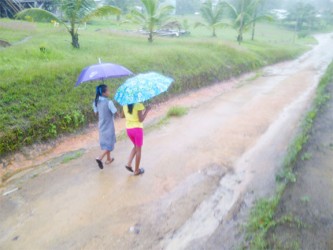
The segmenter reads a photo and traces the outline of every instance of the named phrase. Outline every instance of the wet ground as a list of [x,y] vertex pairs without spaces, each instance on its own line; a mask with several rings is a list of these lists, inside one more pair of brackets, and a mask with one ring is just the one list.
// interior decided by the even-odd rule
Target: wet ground
[[[287,216],[291,218],[293,222],[284,223],[280,225],[270,233],[271,249],[292,249],[315,250],[333,250],[333,98],[329,102],[320,113],[314,125],[310,139],[301,158],[297,163],[296,168],[297,182],[289,185],[278,208],[278,213],[277,218],[281,218]],[[333,85],[332,83],[328,90],[333,97]]]
[[[331,35],[318,36],[319,44],[312,50],[297,60],[279,64],[263,69],[263,75],[251,80],[243,77],[227,83],[223,83],[191,93],[188,97],[184,96],[169,102],[191,107],[188,116],[172,120],[166,124],[146,134],[142,163],[146,170],[145,176],[133,177],[124,168],[131,146],[128,140],[119,141],[114,154],[116,162],[101,172],[93,160],[99,153],[96,130],[92,130],[88,134],[69,138],[43,156],[30,159],[30,163],[39,167],[20,173],[9,180],[1,190],[0,203],[0,249],[86,249],[232,249],[238,246],[242,236],[238,235],[240,222],[234,223],[241,211],[246,210],[254,199],[270,193],[275,187],[275,174],[280,166],[288,145],[312,99],[319,80],[333,57],[333,51],[328,49],[332,42]],[[22,165],[29,166],[28,160],[18,157],[11,164],[18,168]],[[160,116],[166,106],[158,108]],[[121,130],[122,126],[118,121],[116,129]],[[152,117],[158,119],[156,109]],[[68,155],[68,151],[81,150]]]

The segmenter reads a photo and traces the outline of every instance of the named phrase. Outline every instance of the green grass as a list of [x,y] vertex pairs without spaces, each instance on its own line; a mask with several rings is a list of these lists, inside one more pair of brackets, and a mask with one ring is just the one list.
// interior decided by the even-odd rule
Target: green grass
[[[259,39],[253,42],[247,41],[241,46],[226,38],[213,39],[208,36],[199,37],[201,33],[196,33],[192,37],[176,38],[157,38],[153,44],[149,44],[144,36],[121,31],[134,26],[120,26],[111,19],[94,21],[86,30],[80,30],[80,37],[81,49],[77,50],[70,48],[70,37],[64,28],[55,28],[50,24],[35,24],[5,20],[0,20],[1,37],[12,42],[21,40],[25,37],[31,36],[30,40],[8,48],[0,50],[0,155],[18,150],[23,146],[57,137],[59,134],[72,132],[87,124],[96,120],[91,110],[95,87],[98,83],[88,83],[74,89],[74,85],[81,70],[86,66],[97,63],[99,57],[105,62],[112,62],[124,65],[136,73],[150,71],[157,71],[174,78],[175,82],[168,93],[154,100],[156,102],[187,91],[205,86],[247,72],[255,70],[265,65],[293,58],[299,55],[307,49],[304,42],[300,40],[296,43],[286,43],[284,39],[271,44]],[[266,24],[261,26],[267,36],[277,37],[280,28]],[[106,81],[113,94],[122,80]],[[46,48],[46,52],[41,52],[40,47]],[[258,33],[262,28],[258,27]]]
[[173,106],[175,107],[171,107],[167,113],[167,117],[181,117],[187,114],[188,112],[188,108],[179,106]]
[[[296,182],[296,176],[293,171],[296,162],[299,158],[302,159],[306,153],[301,157],[304,145],[307,143],[314,123],[318,113],[325,103],[329,100],[330,96],[326,90],[328,85],[333,83],[333,61],[328,68],[317,89],[316,97],[310,110],[306,115],[304,119],[299,132],[290,145],[288,151],[287,156],[285,157],[282,170],[277,175],[277,181],[278,187],[274,196],[270,198],[259,199],[252,209],[246,228],[247,238],[247,243],[250,247],[248,248],[257,250],[262,249],[272,249],[267,240],[267,233],[279,223],[284,223],[285,221],[284,217],[277,219],[275,213],[280,201],[289,182]],[[301,202],[306,202],[310,199],[307,197],[302,197]],[[295,220],[294,222],[300,227],[300,222]],[[307,156],[303,159],[305,160],[310,157],[312,156]]]
[[65,164],[73,160],[80,158],[84,153],[84,152],[85,151],[82,150],[78,151],[71,153],[67,155],[62,159],[61,164]]
[[305,153],[301,156],[301,160],[303,161],[307,161],[312,159],[312,154],[310,153]]

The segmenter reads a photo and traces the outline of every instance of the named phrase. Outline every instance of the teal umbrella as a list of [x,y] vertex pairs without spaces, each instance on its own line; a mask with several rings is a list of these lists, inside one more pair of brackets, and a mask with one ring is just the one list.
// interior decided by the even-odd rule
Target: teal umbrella
[[147,101],[167,91],[170,86],[174,80],[173,79],[154,72],[144,74],[140,74],[134,77],[127,80],[124,84],[120,86],[116,93],[115,98],[116,101],[123,106],[125,105],[139,103]]

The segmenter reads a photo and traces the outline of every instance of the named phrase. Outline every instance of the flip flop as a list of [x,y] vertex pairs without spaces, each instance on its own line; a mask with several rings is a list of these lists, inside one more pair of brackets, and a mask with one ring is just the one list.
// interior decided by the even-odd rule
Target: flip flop
[[97,162],[99,168],[102,169],[104,168],[103,162],[99,159],[96,159],[96,163]]
[[132,168],[133,167],[126,166],[125,167],[128,171],[133,173],[134,172]]
[[107,161],[104,163],[108,165],[111,164],[113,162],[114,162],[115,159],[113,158],[112,157],[111,161]]
[[134,177],[135,176],[143,175],[145,171],[142,167],[141,170],[140,168],[138,173],[134,173]]

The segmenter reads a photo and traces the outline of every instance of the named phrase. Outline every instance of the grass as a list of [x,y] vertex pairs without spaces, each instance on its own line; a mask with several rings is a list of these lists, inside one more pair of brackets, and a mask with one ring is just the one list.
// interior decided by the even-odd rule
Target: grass
[[305,153],[301,156],[301,160],[303,161],[307,161],[312,159],[312,154],[307,152]]
[[[55,28],[50,24],[41,24],[12,21],[0,19],[0,25],[1,39],[16,42],[28,36],[32,36],[30,40],[5,49],[0,49],[0,155],[15,151],[26,145],[55,138],[61,134],[73,132],[91,122],[95,122],[96,118],[91,111],[92,101],[94,97],[94,89],[98,82],[85,84],[77,88],[73,87],[80,72],[86,66],[97,63],[99,57],[106,62],[112,62],[124,65],[136,73],[151,71],[157,71],[174,78],[175,82],[169,92],[161,97],[154,100],[156,102],[184,92],[224,80],[242,73],[255,70],[263,66],[283,60],[295,58],[308,48],[302,39],[295,43],[288,43],[283,39],[279,42],[274,38],[275,42],[271,44],[264,39],[252,42],[246,41],[242,46],[238,46],[231,38],[215,39],[202,35],[204,31],[195,30],[192,37],[176,38],[157,38],[153,44],[149,44],[144,36],[127,33],[121,30],[129,27],[116,25],[112,19],[96,20],[85,30],[80,30],[81,50],[71,49],[69,34],[62,28]],[[264,24],[258,27],[258,32],[265,32],[266,36],[277,37],[277,33],[282,32],[281,28]],[[115,80],[106,82],[113,94],[122,80]],[[290,35],[291,32],[283,30]]]
[[71,154],[69,154],[64,157],[61,162],[61,164],[65,164],[68,163],[73,160],[80,158],[84,153],[84,151],[82,150],[74,152]]
[[[247,243],[250,249],[270,249],[269,243],[267,241],[267,233],[278,224],[286,222],[282,218],[277,220],[275,212],[280,201],[289,182],[296,182],[296,177],[293,171],[296,162],[301,156],[304,146],[308,141],[312,127],[318,113],[323,106],[330,98],[326,91],[328,85],[333,83],[333,61],[328,68],[318,87],[315,99],[311,108],[306,115],[301,126],[300,132],[297,135],[289,147],[287,155],[285,158],[282,170],[277,176],[277,180],[278,186],[274,197],[262,199],[257,201],[250,214],[246,229],[247,235]],[[307,197],[302,197],[301,201],[306,203],[310,198]],[[300,226],[300,222],[295,221],[298,226]]]
[[173,117],[181,117],[187,114],[188,112],[188,108],[179,106],[173,106],[175,107],[171,107],[167,113],[167,116],[168,118]]

